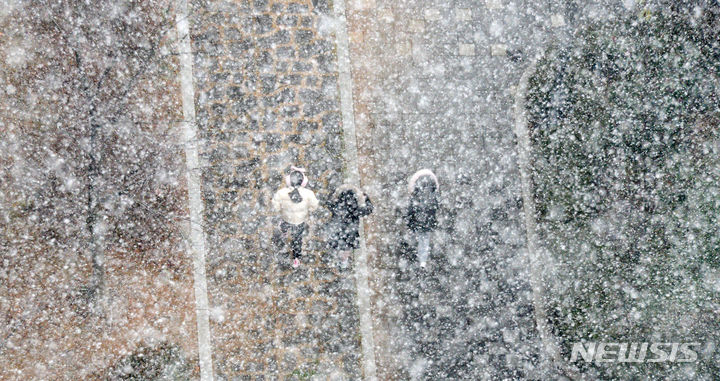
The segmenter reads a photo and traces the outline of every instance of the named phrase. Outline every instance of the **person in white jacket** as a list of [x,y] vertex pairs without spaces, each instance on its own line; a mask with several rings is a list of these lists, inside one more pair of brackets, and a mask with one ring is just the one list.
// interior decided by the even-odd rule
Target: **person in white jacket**
[[302,248],[302,236],[307,230],[308,226],[306,222],[310,215],[310,213],[318,208],[319,203],[314,193],[306,187],[308,181],[303,168],[291,166],[291,172],[285,177],[286,186],[278,190],[274,195],[271,202],[273,209],[281,214],[282,221],[280,229],[284,236],[290,235],[291,239],[291,249],[293,260],[293,267],[299,267]]

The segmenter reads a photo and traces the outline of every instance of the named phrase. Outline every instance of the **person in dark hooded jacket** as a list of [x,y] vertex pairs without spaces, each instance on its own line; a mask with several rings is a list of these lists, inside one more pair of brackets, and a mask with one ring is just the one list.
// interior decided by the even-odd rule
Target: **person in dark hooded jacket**
[[358,248],[359,244],[359,229],[360,217],[366,216],[372,213],[373,209],[373,205],[367,194],[357,187],[347,184],[338,188],[329,202],[327,206],[332,215],[329,223],[331,227],[329,241],[328,243],[330,247],[340,252],[340,266],[344,268],[348,266],[350,255],[352,251]]
[[436,177],[433,172],[428,169],[422,169],[414,174],[409,183],[410,198],[406,216],[406,222],[409,229],[414,232],[417,240],[417,257],[421,267],[425,267],[429,256],[430,242],[430,233],[436,229],[438,224],[437,213],[439,206],[437,195],[438,191],[438,182]]

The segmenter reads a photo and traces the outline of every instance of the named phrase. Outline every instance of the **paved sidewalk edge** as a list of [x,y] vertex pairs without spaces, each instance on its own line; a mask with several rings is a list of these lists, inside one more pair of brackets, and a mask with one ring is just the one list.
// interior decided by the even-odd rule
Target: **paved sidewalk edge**
[[[333,0],[333,8],[337,24],[335,32],[338,64],[338,83],[343,124],[345,175],[347,180],[356,184],[360,184],[360,178],[358,166],[357,141],[354,119],[352,90],[353,92],[349,51],[349,41],[347,27],[345,0]],[[355,272],[362,352],[362,364],[365,380],[377,380],[374,346],[373,328],[368,277],[367,253],[363,223],[360,223],[360,248],[355,251]]]
[[187,172],[188,202],[190,218],[189,224],[190,246],[193,258],[194,286],[195,293],[199,360],[201,381],[213,381],[212,349],[209,325],[209,307],[206,274],[206,258],[205,235],[203,228],[203,204],[201,196],[201,182],[198,170],[199,164],[197,133],[195,119],[193,76],[193,59],[190,41],[187,0],[177,0],[176,24],[178,37],[178,49],[180,64],[180,79],[184,120],[182,124],[186,143],[185,148]]
[[523,73],[516,90],[515,96],[514,113],[515,124],[514,129],[517,139],[518,165],[521,177],[523,205],[529,263],[530,281],[533,293],[533,302],[537,329],[540,335],[543,347],[543,355],[565,374],[575,380],[582,379],[576,370],[569,367],[561,357],[558,342],[548,326],[544,303],[545,291],[543,281],[546,264],[543,260],[541,252],[542,248],[538,243],[536,222],[534,217],[536,213],[532,185],[529,170],[531,148],[529,134],[527,127],[527,117],[525,109],[525,96],[527,92],[529,78],[536,71],[537,59],[533,59]]

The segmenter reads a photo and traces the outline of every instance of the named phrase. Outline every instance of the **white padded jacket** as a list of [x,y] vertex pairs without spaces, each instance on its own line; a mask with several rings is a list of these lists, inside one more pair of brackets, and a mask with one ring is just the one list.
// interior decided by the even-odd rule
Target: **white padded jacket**
[[303,200],[298,203],[292,201],[289,194],[292,192],[293,188],[285,187],[278,190],[273,197],[271,203],[274,210],[279,211],[283,220],[291,224],[296,225],[301,224],[307,220],[310,213],[319,207],[319,203],[314,193],[309,189],[302,187],[297,188]]

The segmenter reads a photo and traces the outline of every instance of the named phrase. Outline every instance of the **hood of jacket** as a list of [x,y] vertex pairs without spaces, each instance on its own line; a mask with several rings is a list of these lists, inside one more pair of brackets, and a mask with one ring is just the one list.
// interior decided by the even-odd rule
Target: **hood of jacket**
[[[306,187],[308,183],[308,179],[306,175],[306,170],[303,168],[292,166],[291,167],[291,172],[296,171],[302,173],[303,177],[303,180],[301,185],[299,186],[304,188]],[[285,182],[286,186],[292,188],[290,180],[290,174],[285,175]]]
[[429,169],[422,169],[413,174],[408,184],[408,189],[411,194],[414,190],[418,180],[422,177],[428,176],[432,178],[436,186],[436,190],[439,190],[439,184],[436,175]]
[[348,190],[353,190],[355,194],[358,203],[358,207],[363,208],[367,205],[365,205],[366,201],[365,194],[358,186],[351,184],[346,183],[337,188],[333,194],[333,199],[337,200],[340,194]]

